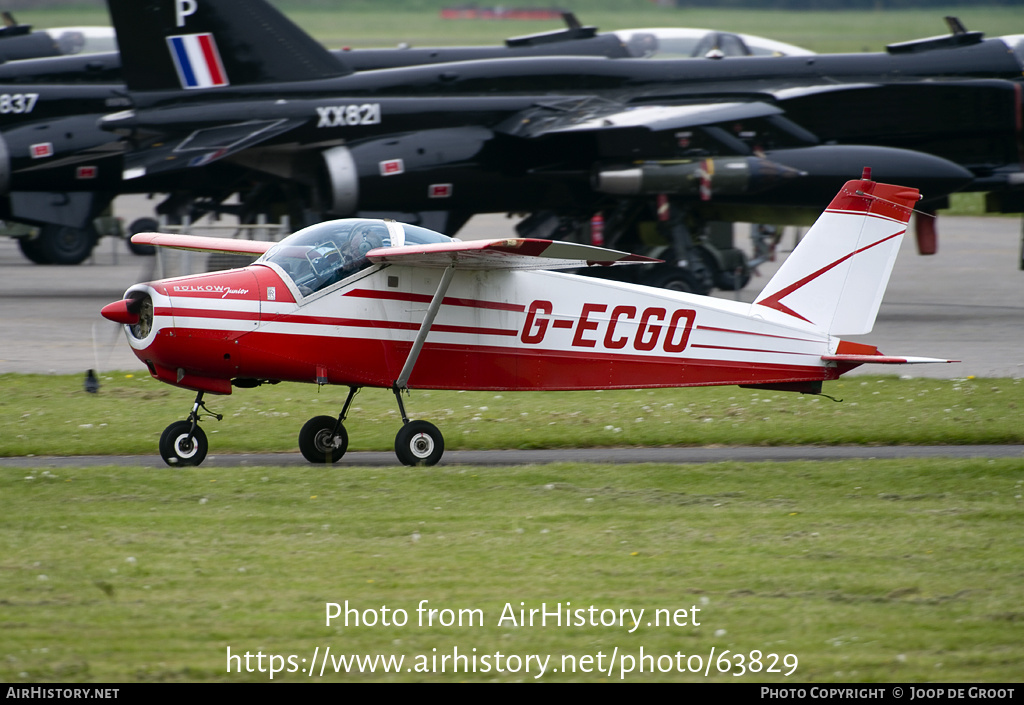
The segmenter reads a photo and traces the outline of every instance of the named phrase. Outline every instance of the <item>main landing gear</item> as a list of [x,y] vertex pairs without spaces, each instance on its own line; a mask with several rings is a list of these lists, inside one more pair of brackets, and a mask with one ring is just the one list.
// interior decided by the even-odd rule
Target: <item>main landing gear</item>
[[167,464],[173,467],[180,466],[197,466],[202,463],[208,453],[208,441],[205,433],[199,425],[200,415],[199,410],[202,409],[219,421],[224,417],[210,412],[203,402],[203,392],[199,391],[187,420],[171,423],[164,431],[159,442],[160,455]]
[[[299,447],[304,457],[311,463],[335,463],[345,454],[348,444],[348,436],[343,424],[355,395],[359,391],[359,387],[351,387],[342,411],[337,419],[329,416],[318,416],[311,419],[304,425],[299,435]],[[408,419],[401,396],[401,390],[397,386],[393,388],[404,425],[396,435],[394,448],[398,461],[408,466],[434,466],[444,453],[444,438],[437,427],[426,421]]]
[[[408,389],[408,381],[454,275],[455,267],[454,263],[443,271],[436,291],[428,307],[399,376],[392,386],[399,408],[403,424],[395,439],[395,453],[400,462],[408,466],[434,466],[444,453],[444,440],[440,431],[431,423],[420,420],[409,421],[400,394]],[[337,419],[325,416],[315,417],[305,424],[299,436],[300,450],[306,459],[314,463],[332,463],[341,458],[347,447],[347,434],[343,425],[352,401],[359,388],[352,386],[341,413]]]
[[[203,392],[198,392],[188,418],[171,424],[164,430],[159,443],[160,455],[169,466],[176,467],[199,466],[204,460],[208,451],[207,436],[199,424],[201,417],[200,410],[219,421],[224,417],[210,411],[203,401]],[[317,416],[306,422],[300,431],[298,440],[301,453],[309,462],[317,464],[334,464],[343,457],[348,447],[348,434],[343,424],[359,387],[350,387],[342,412],[337,418],[329,416]],[[401,390],[397,386],[392,389],[398,403],[403,425],[396,435],[394,449],[399,462],[408,466],[432,466],[438,463],[444,453],[444,439],[438,428],[427,421],[408,419],[401,397]]]

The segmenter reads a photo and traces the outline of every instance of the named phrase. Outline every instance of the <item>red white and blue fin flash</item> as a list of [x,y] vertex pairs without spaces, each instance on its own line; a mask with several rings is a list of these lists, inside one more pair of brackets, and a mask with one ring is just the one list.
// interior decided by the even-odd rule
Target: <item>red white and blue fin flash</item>
[[229,82],[214,38],[210,32],[201,34],[183,35],[166,37],[183,89],[198,89],[227,86]]

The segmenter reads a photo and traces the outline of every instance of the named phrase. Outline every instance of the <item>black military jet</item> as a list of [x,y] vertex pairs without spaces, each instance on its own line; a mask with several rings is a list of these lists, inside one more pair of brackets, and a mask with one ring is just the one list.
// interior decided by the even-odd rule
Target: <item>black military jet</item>
[[[0,85],[9,84],[4,92],[9,110],[0,109],[0,149],[15,157],[9,170],[18,177],[0,185],[12,189],[0,207],[0,214],[9,219],[39,226],[39,235],[18,240],[24,253],[35,262],[74,264],[86,259],[97,237],[91,221],[106,209],[117,192],[169,190],[172,195],[157,207],[158,213],[178,219],[186,214],[194,218],[210,209],[230,210],[244,218],[266,207],[267,187],[246,178],[246,171],[221,164],[200,179],[190,178],[185,189],[175,176],[161,184],[149,179],[120,182],[120,145],[111,143],[111,134],[95,127],[102,114],[130,105],[121,76],[121,61],[119,52],[96,53],[103,40],[115,45],[112,28],[75,28],[32,33],[26,24],[0,30],[0,58],[6,46],[10,58],[49,57],[0,65]],[[595,27],[581,25],[572,13],[564,12],[565,29],[509,38],[499,46],[480,46],[339,50],[334,52],[352,71],[472,60],[562,55],[584,55],[616,58],[720,56],[809,55],[807,50],[761,37],[690,28],[657,28],[598,33]],[[253,195],[242,206],[226,208],[219,203],[234,190]],[[30,33],[31,47],[22,41]],[[49,58],[60,53],[74,55]]]
[[117,47],[112,28],[106,27],[60,27],[34,31],[30,25],[17,22],[9,12],[0,12],[0,62],[47,57],[54,57],[102,52],[109,52]]
[[[535,234],[572,234],[601,212],[608,244],[631,238],[638,244],[654,232],[676,249],[669,259],[688,265],[644,272],[649,282],[705,290],[708,282],[692,275],[704,265],[688,244],[693,218],[790,223],[804,212],[818,210],[850,175],[871,164],[876,178],[910,184],[938,199],[959,188],[1007,189],[1019,173],[1020,45],[965,32],[897,47],[884,54],[676,60],[553,56],[456,62],[356,72],[341,56],[329,53],[265,2],[233,0],[110,2],[111,14],[119,33],[126,90],[114,88],[104,102],[129,101],[131,108],[102,119],[112,139],[102,145],[112,165],[120,164],[116,189],[203,194],[207,188],[293,203],[310,217],[388,212],[452,234],[475,212],[533,213],[524,223]],[[102,158],[94,145],[92,155],[67,150],[64,168],[87,168]],[[47,171],[52,154],[36,157],[36,172]],[[17,154],[38,144],[22,137]],[[11,169],[12,187],[23,171]]]

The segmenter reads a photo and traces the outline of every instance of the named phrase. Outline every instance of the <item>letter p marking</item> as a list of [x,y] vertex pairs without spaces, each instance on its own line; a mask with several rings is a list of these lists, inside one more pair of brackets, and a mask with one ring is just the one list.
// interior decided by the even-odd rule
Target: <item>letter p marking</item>
[[184,27],[186,18],[194,14],[198,8],[197,0],[175,0],[175,18],[177,27]]

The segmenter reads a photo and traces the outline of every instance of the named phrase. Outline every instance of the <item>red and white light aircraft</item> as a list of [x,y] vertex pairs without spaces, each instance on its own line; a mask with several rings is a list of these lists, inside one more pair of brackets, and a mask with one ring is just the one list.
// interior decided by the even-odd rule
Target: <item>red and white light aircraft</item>
[[526,239],[461,242],[418,227],[369,218],[328,221],[302,230],[277,243],[159,234],[135,234],[133,242],[191,250],[263,254],[253,265],[236,270],[137,284],[101,313],[124,326],[129,343],[156,379],[198,392],[188,419],[171,424],[160,439],[160,455],[171,465],[199,465],[207,454],[207,441],[199,422],[204,393],[229,394],[236,387],[288,381],[349,386],[349,395],[338,418],[320,415],[306,423],[299,435],[299,448],[310,462],[336,462],[346,451],[348,440],[343,424],[356,390],[366,386],[392,389],[404,423],[395,440],[396,455],[406,465],[434,465],[444,452],[443,436],[432,423],[408,420],[400,394],[409,388],[476,390],[559,390],[736,385],[820,394],[822,380],[832,380],[863,363],[949,362],[937,359],[884,356],[873,346],[839,340],[836,336],[870,332],[918,192],[914,189],[872,182],[867,169],[863,178],[846,184],[752,305],[546,270],[654,261],[587,245]]

